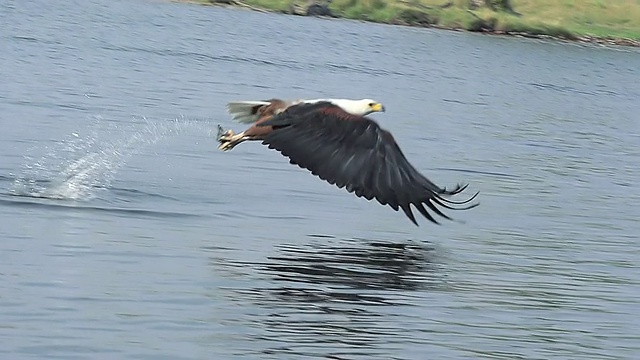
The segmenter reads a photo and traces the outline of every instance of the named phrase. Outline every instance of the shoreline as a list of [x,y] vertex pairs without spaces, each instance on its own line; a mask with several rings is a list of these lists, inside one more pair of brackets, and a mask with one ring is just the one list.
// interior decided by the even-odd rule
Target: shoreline
[[[391,21],[378,21],[369,19],[366,13],[359,18],[354,18],[340,15],[332,14],[332,16],[320,16],[295,13],[281,9],[257,6],[237,0],[169,0],[173,2],[198,5],[245,9],[248,10],[269,13],[273,13],[296,16],[326,17],[336,19],[352,20],[396,26],[403,26],[421,28],[430,28],[450,31],[478,33],[493,36],[518,37],[551,40],[563,42],[609,46],[615,46],[640,48],[640,39],[636,39],[620,37],[587,35],[575,35],[566,30],[559,29],[562,35],[554,35],[553,32],[558,33],[558,29],[551,30],[545,33],[545,30],[525,31],[527,30],[516,31],[502,30],[496,29],[491,26],[484,26],[484,21],[476,28],[465,28],[461,26],[448,26],[440,24],[423,22],[419,21],[415,22],[405,21],[401,19],[395,19]],[[418,15],[428,16],[428,14],[422,12]]]

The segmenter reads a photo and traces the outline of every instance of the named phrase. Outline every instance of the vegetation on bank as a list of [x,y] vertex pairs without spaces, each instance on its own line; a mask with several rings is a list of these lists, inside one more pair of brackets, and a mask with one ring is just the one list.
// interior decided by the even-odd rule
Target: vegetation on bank
[[[628,45],[640,45],[640,0],[332,0],[327,6],[335,16],[351,19],[363,20],[383,23],[425,26],[509,34],[519,34],[527,36],[548,36],[567,39],[616,43]],[[306,0],[200,0],[200,2],[242,4],[273,11],[291,12],[294,6],[307,6],[311,3]],[[316,3],[324,4],[324,0],[317,0]]]

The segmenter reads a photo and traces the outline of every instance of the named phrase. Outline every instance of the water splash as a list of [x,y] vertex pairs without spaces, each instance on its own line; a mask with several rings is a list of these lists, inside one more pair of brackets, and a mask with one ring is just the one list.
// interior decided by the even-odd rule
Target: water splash
[[47,153],[36,161],[26,155],[26,163],[23,168],[23,175],[16,178],[10,191],[11,195],[43,198],[73,200],[89,200],[95,197],[97,192],[109,187],[113,178],[132,156],[168,137],[183,133],[186,129],[202,124],[197,121],[179,118],[170,121],[156,122],[143,118],[128,124],[108,123],[106,131],[99,129],[104,122],[100,118],[96,118],[94,128],[83,135],[75,131],[66,139],[47,149]]

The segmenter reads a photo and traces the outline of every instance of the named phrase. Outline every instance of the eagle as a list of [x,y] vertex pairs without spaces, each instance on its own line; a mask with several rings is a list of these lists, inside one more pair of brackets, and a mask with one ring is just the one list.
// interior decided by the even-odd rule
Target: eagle
[[290,163],[306,169],[319,178],[369,201],[375,198],[380,204],[389,206],[397,212],[400,208],[413,224],[419,226],[412,211],[411,205],[429,221],[440,224],[427,209],[444,218],[453,220],[437,207],[455,210],[466,210],[476,207],[479,203],[471,203],[477,196],[478,192],[466,200],[454,201],[449,198],[464,191],[468,185],[459,184],[450,190],[438,186],[424,176],[410,164],[390,132],[380,127],[377,122],[366,116],[372,113],[385,112],[385,107],[379,102],[369,99],[354,100],[346,99],[283,100],[273,99],[264,101],[236,101],[227,103],[227,110],[235,121],[253,125],[237,134],[218,125],[219,150],[228,151],[244,141],[259,141],[288,158]]

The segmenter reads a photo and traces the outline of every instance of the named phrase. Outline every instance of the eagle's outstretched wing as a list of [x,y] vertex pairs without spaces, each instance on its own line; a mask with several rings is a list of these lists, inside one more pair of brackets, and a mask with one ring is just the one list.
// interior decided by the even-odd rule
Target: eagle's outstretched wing
[[473,208],[479,204],[469,204],[477,194],[466,200],[459,202],[450,201],[445,197],[461,193],[467,187],[459,185],[452,190],[439,187],[417,171],[407,160],[391,134],[372,120],[365,117],[351,115],[339,107],[327,102],[308,104],[298,104],[262,123],[258,126],[272,126],[274,130],[263,139],[263,144],[277,150],[290,159],[291,163],[307,169],[320,178],[330,183],[369,200],[374,198],[384,205],[388,205],[397,211],[400,207],[414,224],[418,225],[410,207],[411,204],[425,217],[432,222],[438,223],[425,207],[444,218],[451,219],[436,206],[460,210]]

